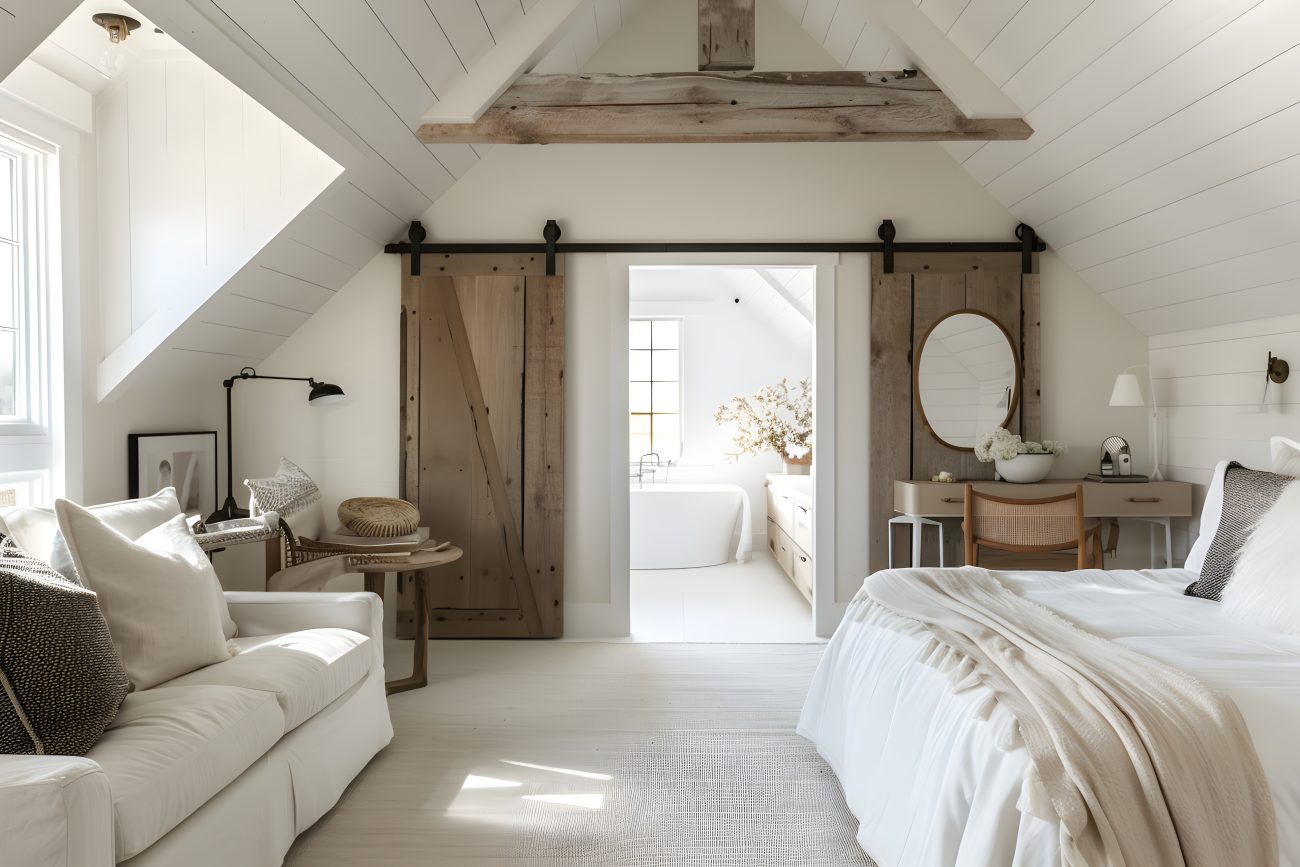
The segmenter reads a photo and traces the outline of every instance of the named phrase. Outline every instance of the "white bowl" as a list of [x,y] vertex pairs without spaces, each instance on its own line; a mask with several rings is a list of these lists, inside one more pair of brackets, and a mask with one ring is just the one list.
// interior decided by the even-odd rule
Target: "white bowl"
[[1055,458],[1054,454],[1021,454],[1010,460],[1003,460],[999,459],[995,461],[995,468],[1002,480],[1015,483],[1034,483],[1045,479],[1049,474]]

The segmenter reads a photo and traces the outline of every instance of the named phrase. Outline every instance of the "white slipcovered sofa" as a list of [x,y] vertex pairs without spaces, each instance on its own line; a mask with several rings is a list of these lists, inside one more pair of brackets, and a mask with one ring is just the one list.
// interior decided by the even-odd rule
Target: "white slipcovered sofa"
[[20,867],[108,867],[118,862],[140,867],[215,867],[279,865],[294,839],[333,807],[347,785],[393,737],[384,688],[381,600],[371,593],[227,593],[230,612],[239,629],[239,655],[150,689],[129,693],[114,724],[86,757],[0,755],[0,863]]

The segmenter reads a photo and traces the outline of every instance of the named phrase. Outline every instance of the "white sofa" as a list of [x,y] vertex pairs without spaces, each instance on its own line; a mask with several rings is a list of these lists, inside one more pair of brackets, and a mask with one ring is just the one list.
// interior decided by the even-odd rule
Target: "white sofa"
[[226,593],[232,617],[239,626],[239,655],[126,698],[116,722],[86,757],[0,755],[0,863],[22,867],[104,867],[115,864],[214,867],[280,865],[295,837],[323,816],[369,760],[391,740],[392,730],[385,696],[382,639],[382,602],[371,593],[253,593]]

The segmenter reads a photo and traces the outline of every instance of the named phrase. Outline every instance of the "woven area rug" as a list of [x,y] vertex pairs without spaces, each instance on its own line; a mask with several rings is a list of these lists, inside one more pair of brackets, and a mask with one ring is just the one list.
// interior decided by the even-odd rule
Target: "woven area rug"
[[530,864],[553,867],[875,867],[856,842],[857,822],[846,807],[836,776],[807,741],[791,732],[709,729],[666,731],[642,743],[631,743],[618,752],[609,781],[581,780],[571,784],[573,801],[586,797],[589,809],[556,811],[544,800],[522,817],[519,851]]

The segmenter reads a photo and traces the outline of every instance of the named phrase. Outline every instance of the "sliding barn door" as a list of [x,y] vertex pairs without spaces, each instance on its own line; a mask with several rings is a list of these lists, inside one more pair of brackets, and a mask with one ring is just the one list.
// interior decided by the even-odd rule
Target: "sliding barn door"
[[[421,277],[410,277],[409,257],[403,257],[402,325],[403,439],[402,497],[416,504],[433,537],[459,545],[465,553],[461,561],[430,571],[427,596],[433,637],[559,637],[562,633],[563,595],[563,432],[564,278],[544,275],[544,257],[522,256],[423,256]],[[408,607],[413,594],[404,593],[402,607]],[[401,628],[410,618],[398,615]]]

